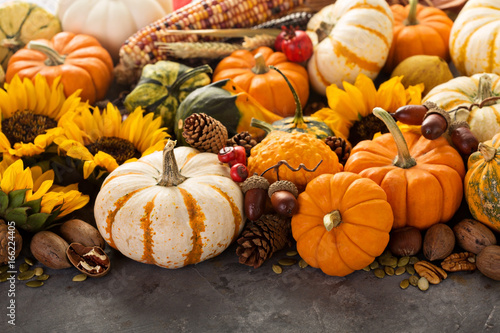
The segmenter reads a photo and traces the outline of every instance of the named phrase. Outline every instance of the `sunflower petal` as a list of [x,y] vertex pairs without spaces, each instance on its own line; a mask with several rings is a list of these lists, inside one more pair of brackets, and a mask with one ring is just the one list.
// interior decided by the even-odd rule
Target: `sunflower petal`
[[15,184],[18,174],[20,174],[23,170],[23,160],[19,159],[8,167],[3,174],[0,183],[0,187],[3,192],[7,194],[13,190],[15,186]]

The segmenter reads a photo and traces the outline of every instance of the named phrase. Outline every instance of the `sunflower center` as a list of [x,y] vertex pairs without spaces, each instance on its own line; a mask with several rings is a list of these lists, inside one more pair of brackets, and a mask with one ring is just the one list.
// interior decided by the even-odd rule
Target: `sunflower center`
[[140,155],[133,144],[128,140],[116,137],[101,137],[87,147],[94,156],[97,152],[102,151],[112,156],[117,162],[120,165],[130,158],[139,157]]
[[39,135],[44,134],[49,129],[57,127],[57,121],[47,116],[36,114],[33,111],[27,110],[15,112],[12,117],[2,120],[2,130],[12,146],[16,143],[22,142],[23,143],[34,143],[35,138]]
[[369,114],[368,116],[364,117],[360,120],[355,122],[350,129],[349,136],[348,140],[353,147],[361,141],[366,140],[372,140],[374,135],[378,132],[385,133],[389,132],[385,124],[373,114]]

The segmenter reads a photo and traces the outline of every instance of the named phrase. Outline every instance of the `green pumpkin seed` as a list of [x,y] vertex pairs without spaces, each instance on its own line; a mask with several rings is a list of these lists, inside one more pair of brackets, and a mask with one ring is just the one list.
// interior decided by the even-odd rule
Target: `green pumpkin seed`
[[384,270],[386,274],[386,275],[391,276],[395,274],[395,272],[394,268],[389,266],[385,266],[384,269]]
[[42,286],[44,283],[43,281],[35,280],[31,280],[33,281],[29,281],[25,284],[29,287],[30,287],[34,288]]
[[392,256],[388,257],[385,257],[381,259],[380,264],[384,266],[396,267],[397,266],[398,260],[396,257]]
[[281,274],[282,272],[282,267],[278,265],[272,265],[272,270],[277,274]]
[[410,256],[409,263],[409,264],[413,265],[419,261],[421,260],[417,257],[413,256],[411,258]]
[[288,256],[293,257],[291,256],[295,256],[299,253],[297,251],[293,250],[291,251],[289,251],[285,254]]
[[28,266],[33,266],[35,262],[34,261],[33,259],[25,257],[24,259],[26,264],[30,265]]
[[8,271],[9,269],[8,265],[3,265],[5,266],[0,266],[0,274],[2,274]]
[[302,259],[301,259],[298,264],[300,268],[306,268],[308,265],[306,261]]
[[369,266],[369,268],[373,270],[378,268],[379,266],[379,265],[378,261],[373,261]]
[[43,274],[39,276],[38,275],[36,279],[40,281],[44,281],[48,279],[50,276],[47,274]]
[[38,267],[34,269],[35,275],[36,276],[41,276],[43,273],[43,269],[42,267]]
[[24,263],[20,265],[19,268],[19,272],[22,273],[28,271],[30,267],[27,263]]
[[28,270],[23,272],[18,275],[18,280],[24,281],[22,280],[28,280],[34,277],[35,271],[33,270]]
[[297,261],[296,259],[288,258],[283,258],[278,261],[278,265],[279,264],[283,266],[289,266],[293,265],[297,263]]
[[85,281],[87,279],[87,275],[82,273],[83,274],[79,274],[73,277],[72,281],[77,282]]
[[410,258],[407,256],[399,258],[397,265],[398,267],[402,267],[407,265],[409,262]]
[[408,288],[409,284],[410,284],[408,279],[405,279],[401,281],[400,284],[401,289],[405,289]]
[[397,275],[397,276],[401,275],[405,273],[406,269],[405,267],[398,267],[395,271],[395,275]]
[[5,273],[0,274],[0,282],[6,282],[7,280],[11,275],[11,274],[7,272],[3,272]]
[[428,281],[425,277],[421,277],[418,281],[418,288],[423,291],[424,291],[428,290],[429,286],[429,282]]
[[367,266],[362,269],[362,270],[366,271],[370,271],[370,269],[371,271],[370,266]]
[[414,267],[412,265],[408,265],[406,266],[406,270],[410,275],[414,275],[416,273]]
[[378,278],[384,278],[386,274],[384,270],[381,268],[375,268],[377,269],[373,270],[374,275]]
[[380,260],[388,257],[392,257],[393,256],[390,250],[386,249],[379,257]]
[[417,286],[418,284],[418,280],[419,280],[418,276],[414,275],[412,275],[411,277],[410,275],[409,282],[412,286]]

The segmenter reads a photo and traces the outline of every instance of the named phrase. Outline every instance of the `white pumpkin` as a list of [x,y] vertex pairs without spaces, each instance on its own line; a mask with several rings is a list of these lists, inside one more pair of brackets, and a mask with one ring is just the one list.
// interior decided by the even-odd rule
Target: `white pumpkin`
[[[318,93],[325,95],[327,86],[334,84],[341,87],[344,80],[352,84],[361,72],[374,80],[386,62],[393,38],[393,15],[388,4],[385,0],[339,0],[332,4],[324,7],[312,17],[308,23],[307,30],[312,39],[316,43],[313,55],[308,63],[308,71],[312,86]],[[320,30],[325,32],[325,27],[333,27],[327,36],[320,41],[316,32]]]
[[67,31],[79,34],[86,34],[94,36],[111,55],[114,61],[117,61],[119,57],[119,50],[126,39],[135,33],[141,28],[159,19],[173,11],[173,7],[172,0],[60,0],[57,14],[61,22],[63,31]]
[[458,71],[463,75],[469,76],[480,73],[491,73],[500,74],[500,33],[500,0],[469,0],[462,9],[454,22],[450,33],[449,46],[451,58]]
[[[449,111],[456,109],[458,107],[464,107],[468,108],[450,114],[453,120],[454,119],[467,121],[472,132],[481,143],[492,138],[495,134],[500,132],[500,100],[495,98],[500,97],[500,76],[493,74],[484,74],[476,74],[470,77],[462,76],[453,79],[435,87],[425,96],[422,102],[431,101],[435,103],[444,110]],[[484,100],[492,97],[494,99],[480,107],[478,105]],[[471,108],[473,104],[477,105]]]
[[239,186],[230,178],[228,166],[219,162],[216,153],[201,153],[197,150],[189,147],[179,147],[174,149],[175,141],[169,141],[163,152],[156,152],[141,158],[137,161],[123,164],[110,173],[104,182],[96,198],[94,213],[98,229],[108,244],[126,256],[134,260],[167,268],[178,268],[203,261],[218,255],[226,249],[237,237],[244,226],[243,194]]

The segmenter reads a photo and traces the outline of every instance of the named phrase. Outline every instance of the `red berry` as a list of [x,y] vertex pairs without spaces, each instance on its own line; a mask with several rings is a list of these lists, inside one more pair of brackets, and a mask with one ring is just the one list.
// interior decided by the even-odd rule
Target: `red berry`
[[243,164],[239,163],[237,163],[232,166],[231,167],[230,171],[230,175],[233,181],[238,182],[243,182],[248,176],[248,171],[247,167]]
[[218,153],[218,158],[220,162],[224,163],[228,163],[236,158],[236,152],[234,148],[235,147],[223,147]]
[[247,163],[246,155],[246,151],[244,147],[242,146],[236,146],[231,148],[235,149],[234,150],[235,154],[235,158],[232,160],[228,162],[231,167],[236,164],[239,163],[246,165]]

